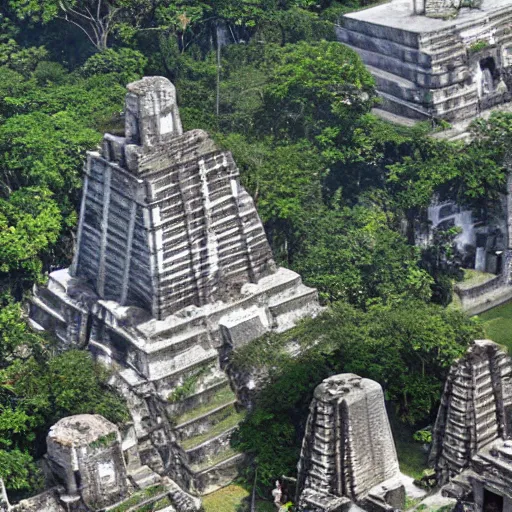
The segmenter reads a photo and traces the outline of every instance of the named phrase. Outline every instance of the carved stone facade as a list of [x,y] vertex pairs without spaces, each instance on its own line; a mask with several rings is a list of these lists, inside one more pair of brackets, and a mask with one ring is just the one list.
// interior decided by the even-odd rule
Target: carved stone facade
[[298,470],[298,502],[301,510],[328,512],[338,512],[346,509],[351,502],[355,502],[367,510],[377,511],[404,508],[405,492],[401,482],[396,451],[386,411],[382,389],[378,383],[352,374],[341,374],[326,379],[316,388],[310,410]]
[[66,490],[60,498],[68,504],[77,503],[82,500],[87,507],[93,510],[110,506],[123,500],[128,495],[128,479],[124,460],[121,448],[121,438],[118,428],[100,415],[77,415],[62,419],[51,428],[47,438],[47,459],[52,472]]
[[161,77],[149,77],[128,86],[125,114],[125,137],[105,136],[100,151],[88,153],[75,257],[72,267],[50,273],[48,286],[37,290],[32,300],[30,317],[34,327],[55,332],[63,347],[88,347],[96,358],[115,369],[111,382],[126,396],[133,420],[122,432],[122,443],[130,479],[145,482],[154,475],[167,475],[195,494],[210,492],[234,479],[244,458],[230,449],[229,438],[242,414],[223,368],[231,350],[270,331],[286,331],[302,318],[318,313],[317,291],[303,285],[298,274],[276,266],[253,201],[240,184],[239,173],[230,153],[219,149],[204,131],[198,130],[183,133],[173,84]]
[[435,467],[438,484],[444,485],[443,494],[473,501],[477,512],[492,510],[499,512],[511,512],[512,505],[512,360],[497,344],[487,340],[479,340],[474,342],[464,357],[453,365],[447,380],[433,435],[431,462]]
[[393,0],[388,3],[345,15],[342,19],[337,30],[339,40],[353,48],[360,56],[374,77],[382,103],[378,108],[399,116],[395,121],[405,118],[420,120],[432,118],[453,122],[471,119],[483,111],[510,101],[512,88],[512,34],[509,29],[512,18],[512,4],[499,0],[483,0],[478,9],[461,7],[459,1],[443,0]]

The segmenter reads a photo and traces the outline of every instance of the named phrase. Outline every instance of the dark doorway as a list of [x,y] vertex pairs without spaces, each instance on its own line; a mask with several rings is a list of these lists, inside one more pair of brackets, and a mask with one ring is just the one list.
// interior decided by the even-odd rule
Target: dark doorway
[[479,64],[482,72],[481,81],[481,90],[483,95],[490,94],[494,93],[495,89],[495,81],[498,75],[496,68],[496,64],[493,57],[488,57],[481,60]]
[[496,494],[492,492],[487,489],[484,489],[484,497],[483,512],[503,512],[503,497]]
[[487,69],[492,73],[490,74],[494,77],[496,73],[496,66],[495,61],[493,57],[488,57],[481,60],[480,61],[480,66],[481,70],[483,70]]

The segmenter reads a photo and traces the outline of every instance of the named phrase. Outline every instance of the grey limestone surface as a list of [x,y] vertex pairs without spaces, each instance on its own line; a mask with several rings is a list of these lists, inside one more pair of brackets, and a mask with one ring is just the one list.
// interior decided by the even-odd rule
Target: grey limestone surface
[[433,434],[431,461],[435,468],[438,484],[443,485],[442,496],[472,501],[475,512],[482,512],[492,506],[488,499],[501,501],[503,512],[510,512],[512,508],[512,360],[500,346],[489,340],[476,340],[468,350],[467,354],[452,366],[446,384]]
[[400,475],[396,451],[385,407],[382,389],[378,383],[352,374],[341,374],[326,379],[316,388],[307,423],[298,470],[298,500],[301,510],[340,510],[352,502],[373,510],[384,510],[403,507],[405,494]]
[[508,0],[483,0],[479,8],[456,8],[453,16],[429,17],[410,0],[393,0],[390,2],[343,16],[337,28],[338,39],[352,48],[358,53],[374,77],[381,100],[379,108],[394,114],[397,119],[406,118],[419,120],[440,119],[455,123],[474,118],[488,110],[511,101],[512,37],[509,27],[512,17],[512,3]]
[[47,459],[50,467],[58,480],[65,488],[65,496],[69,497],[69,501],[76,501],[79,496],[87,506],[93,510],[103,508],[118,502],[128,495],[128,478],[121,446],[121,438],[119,430],[116,426],[101,416],[84,414],[64,418],[58,422],[51,428],[47,437]]
[[[106,134],[99,150],[88,153],[75,256],[71,268],[50,273],[48,285],[37,290],[32,298],[30,316],[33,327],[55,332],[61,349],[73,347],[88,348],[96,359],[114,370],[111,382],[126,398],[133,422],[121,429],[121,444],[130,480],[140,487],[165,475],[195,495],[212,491],[235,478],[244,457],[229,450],[229,438],[240,413],[225,392],[227,386],[237,390],[224,371],[231,351],[265,333],[290,329],[301,319],[320,312],[316,290],[306,287],[297,273],[276,266],[263,227],[251,197],[240,184],[238,169],[230,153],[217,147],[207,133],[199,129],[183,133],[174,86],[164,77],[147,77],[128,86],[125,113],[125,138]],[[186,413],[191,421],[177,430],[176,419]],[[222,432],[209,436],[209,428],[219,423],[226,426]],[[218,406],[204,412],[210,400],[217,400]]]

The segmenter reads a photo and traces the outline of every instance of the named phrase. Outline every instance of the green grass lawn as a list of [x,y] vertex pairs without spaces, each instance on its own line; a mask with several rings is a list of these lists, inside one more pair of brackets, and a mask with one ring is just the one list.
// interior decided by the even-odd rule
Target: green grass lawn
[[[250,508],[250,493],[244,488],[238,485],[232,484],[204,497],[203,502],[204,512],[247,512]],[[272,502],[258,500],[256,504],[256,512],[275,512]]]
[[506,347],[512,353],[512,301],[482,313],[479,317],[483,324],[486,337]]

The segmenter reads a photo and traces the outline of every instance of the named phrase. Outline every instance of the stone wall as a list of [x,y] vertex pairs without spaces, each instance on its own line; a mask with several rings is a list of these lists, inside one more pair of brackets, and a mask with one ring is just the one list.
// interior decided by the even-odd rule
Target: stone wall
[[456,18],[460,3],[456,0],[426,0],[424,12],[419,7],[414,14],[413,2],[406,0],[393,0],[388,3],[345,15],[337,28],[338,39],[353,48],[360,56],[376,80],[376,86],[382,101],[378,108],[396,115],[395,121],[405,118],[417,120],[442,119],[451,123],[472,119],[481,112],[510,100],[509,79],[512,62],[512,33],[508,30],[512,17],[512,7],[506,3],[489,1],[483,2],[481,9],[464,9]]
[[118,428],[101,416],[84,414],[65,418],[56,423],[50,430],[47,439],[47,457],[48,463],[57,480],[65,487],[65,496],[69,503],[77,503],[81,500],[92,510],[103,508],[118,502],[128,495],[128,479],[124,459],[121,448],[121,440]]
[[[100,151],[88,153],[76,251],[72,268],[52,271],[47,286],[37,289],[31,301],[30,319],[34,327],[56,333],[60,348],[88,348],[95,358],[113,369],[111,384],[126,397],[133,421],[122,440],[130,479],[138,483],[168,475],[184,488],[196,494],[209,493],[233,480],[245,456],[230,450],[229,439],[242,414],[224,370],[232,350],[270,331],[281,332],[293,327],[300,319],[319,313],[317,291],[305,286],[297,273],[275,266],[263,228],[251,198],[239,183],[239,173],[231,154],[216,147],[209,135],[199,129],[182,133],[173,85],[162,77],[149,77],[127,86],[125,138],[106,134]],[[209,400],[217,400],[218,407],[204,410]]]
[[88,280],[102,299],[113,300],[122,305],[135,305],[146,309],[159,320],[188,306],[200,306],[220,300],[228,301],[239,295],[243,283],[255,283],[276,270],[265,234],[251,198],[240,184],[238,170],[230,153],[219,150],[205,132],[197,129],[183,134],[175,101],[175,89],[167,80],[152,77],[130,85],[126,101],[126,138],[106,136],[101,153],[90,153],[87,162],[76,255],[72,275]]
[[457,14],[460,7],[460,1],[448,0],[425,0],[425,15],[434,18],[445,18],[450,16],[454,16]]

